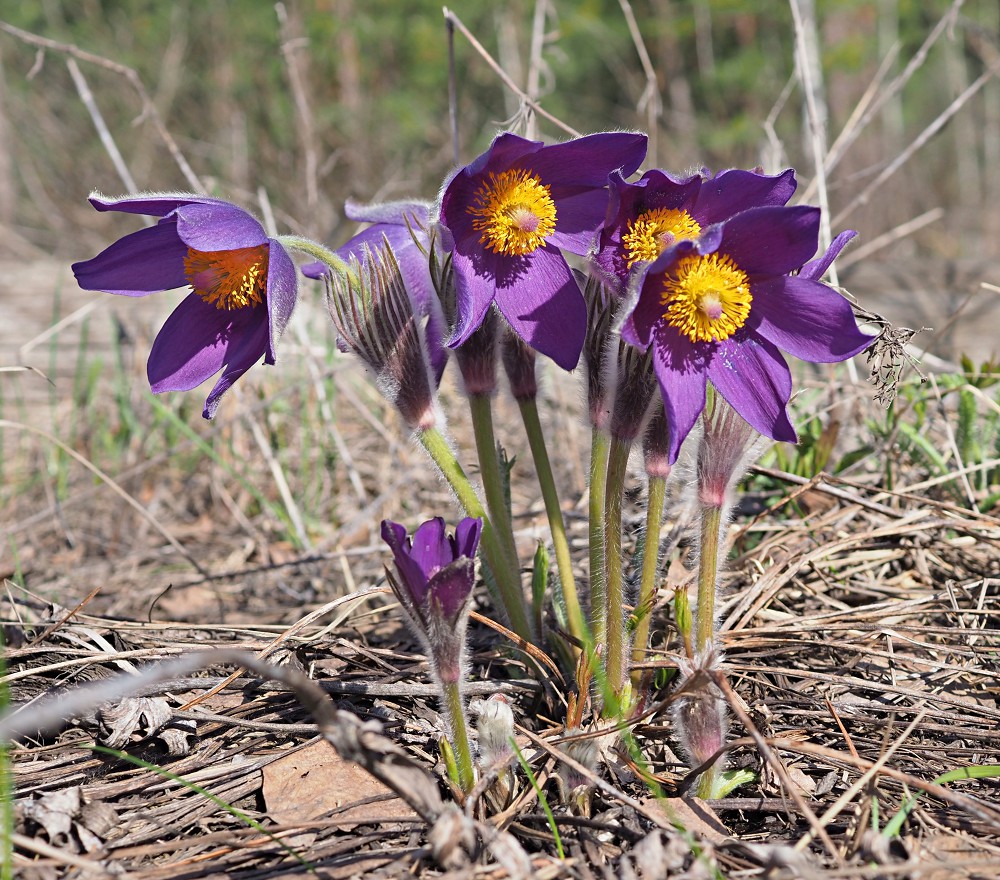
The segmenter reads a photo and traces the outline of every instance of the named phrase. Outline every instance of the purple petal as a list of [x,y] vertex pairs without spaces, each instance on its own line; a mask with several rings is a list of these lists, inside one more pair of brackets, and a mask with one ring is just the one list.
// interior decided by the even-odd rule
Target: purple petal
[[794,169],[789,169],[776,176],[770,176],[748,171],[735,169],[721,172],[713,178],[704,181],[691,210],[692,215],[704,226],[724,221],[747,209],[764,206],[784,206],[793,195],[797,185]]
[[719,251],[730,256],[741,269],[749,275],[782,275],[800,268],[816,253],[821,209],[801,206],[797,207],[765,207],[748,209],[725,222]]
[[709,357],[708,346],[694,343],[663,322],[654,329],[654,367],[659,383],[663,400],[669,436],[668,451],[668,461],[672,464],[676,461],[682,444],[705,407],[706,399],[706,369]]
[[575,254],[584,255],[592,249],[598,230],[606,216],[609,197],[606,190],[589,188],[569,190],[553,187],[552,196],[556,204],[556,230],[546,239],[546,243]]
[[484,255],[480,255],[478,260],[455,250],[453,254],[453,262],[456,291],[456,324],[446,344],[453,349],[465,341],[480,326],[487,310],[493,301],[496,288],[496,274],[490,270]]
[[196,293],[191,293],[177,306],[167,319],[154,340],[147,363],[147,375],[153,392],[182,391],[193,389],[222,369],[233,330],[233,317],[239,313],[217,308],[207,303]]
[[251,215],[237,206],[224,202],[209,202],[183,205],[175,210],[174,215],[177,219],[177,233],[188,246],[201,252],[214,252],[260,246],[268,240],[262,225]]
[[572,370],[576,366],[584,343],[587,321],[586,304],[581,291],[563,256],[556,249],[544,246],[524,258],[529,268],[508,287],[497,286],[495,302],[514,331],[532,348],[549,357],[565,370]]
[[430,577],[435,572],[454,561],[455,557],[453,549],[446,533],[444,520],[440,517],[436,517],[421,524],[414,533],[412,537],[412,547],[410,556],[419,566],[425,577]]
[[272,238],[269,245],[269,254],[266,298],[269,316],[269,325],[268,346],[265,361],[270,364],[274,364],[277,345],[295,307],[297,296],[297,278],[294,263],[282,245]]
[[455,550],[457,558],[464,556],[474,559],[478,548],[483,526],[483,522],[481,518],[466,517],[457,524],[455,538]]
[[329,273],[330,270],[327,264],[321,261],[315,261],[301,266],[300,271],[307,277],[315,280],[319,280]]
[[244,373],[264,356],[267,344],[267,316],[263,308],[228,311],[206,303],[197,294],[191,293],[170,315],[154,341],[147,364],[147,374],[153,393],[192,389],[225,367],[225,371],[208,396],[203,414],[207,419],[212,417],[224,392]]
[[482,182],[481,178],[473,178],[464,170],[456,175],[446,187],[441,204],[441,223],[449,232],[455,248],[468,252],[481,249],[479,243],[480,233],[473,228],[474,217],[469,212],[469,208],[475,204],[475,195]]
[[468,165],[464,171],[471,176],[475,176],[487,171],[505,171],[517,162],[520,168],[524,164],[518,161],[525,157],[539,152],[545,148],[543,142],[526,139],[509,132],[505,132],[498,135],[491,144],[490,148]]
[[626,177],[635,172],[645,158],[647,147],[647,135],[639,133],[617,133],[605,132],[582,137],[544,148],[536,153],[517,162],[517,167],[529,169],[538,176],[543,184],[567,184],[604,188],[610,172],[618,170]]
[[416,230],[420,226],[427,228],[429,221],[430,203],[421,201],[400,201],[378,204],[363,204],[348,200],[345,204],[345,213],[348,218],[356,222],[398,225],[406,229],[407,223]]
[[791,374],[781,354],[773,344],[749,331],[744,331],[714,345],[714,352],[708,368],[708,377],[719,392],[740,415],[758,432],[775,440],[796,443],[796,433],[785,410],[792,391]]
[[852,357],[870,345],[873,338],[858,329],[853,311],[848,301],[833,289],[824,284],[797,276],[783,276],[756,283],[752,288],[753,299],[748,326],[781,349],[802,360],[819,363],[837,362]]
[[266,356],[268,340],[268,329],[266,321],[256,321],[243,328],[238,328],[234,322],[233,338],[226,353],[226,365],[224,371],[206,399],[203,415],[207,420],[213,418],[223,395],[244,373],[261,361],[262,356]]
[[143,296],[150,293],[182,287],[188,284],[183,262],[189,248],[179,239],[174,223],[166,223],[137,231],[119,239],[94,258],[73,264],[72,269],[81,288],[131,296]]
[[410,556],[410,548],[405,527],[401,525],[388,520],[383,520],[381,524],[381,534],[383,539],[389,546],[393,554],[395,564],[402,582],[400,586],[404,588],[415,605],[420,605],[427,593],[427,579],[420,567]]
[[855,230],[845,230],[835,238],[823,256],[804,265],[799,273],[799,277],[812,280],[818,280],[824,276],[832,263],[849,241],[853,239],[857,234]]
[[141,194],[136,196],[127,196],[112,198],[105,197],[97,193],[92,193],[88,200],[95,209],[102,212],[113,211],[163,217],[182,206],[192,204],[226,204],[221,200],[190,193]]
[[475,577],[473,559],[463,557],[447,565],[438,571],[428,581],[428,599],[432,609],[436,606],[438,613],[451,623],[455,623],[460,616],[473,589]]

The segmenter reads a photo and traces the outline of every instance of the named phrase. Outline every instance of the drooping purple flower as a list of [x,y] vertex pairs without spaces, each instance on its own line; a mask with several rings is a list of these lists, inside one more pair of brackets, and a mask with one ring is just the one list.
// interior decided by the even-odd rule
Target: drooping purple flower
[[456,288],[456,322],[449,345],[460,346],[478,327],[494,302],[514,331],[531,347],[548,356],[565,369],[575,368],[584,342],[586,310],[582,294],[560,250],[585,255],[606,212],[608,173],[617,170],[627,177],[636,170],[646,154],[646,135],[629,133],[599,133],[549,147],[505,132],[497,137],[489,149],[469,165],[459,170],[447,183],[441,200],[440,221],[445,230],[444,245],[452,251]]
[[[448,353],[444,346],[445,323],[439,300],[435,292],[429,268],[429,254],[432,246],[429,233],[431,204],[419,201],[402,201],[379,204],[363,205],[350,201],[345,204],[345,214],[352,221],[370,224],[334,252],[347,264],[353,259],[364,264],[370,255],[379,252],[387,242],[400,269],[405,288],[412,302],[413,312],[421,319],[426,318],[425,339],[435,379],[439,383],[447,362]],[[308,278],[320,279],[330,271],[324,262],[314,262],[302,266],[302,271]]]
[[681,240],[696,238],[702,230],[752,207],[785,205],[794,193],[797,184],[793,168],[773,177],[753,171],[733,169],[711,176],[707,170],[693,176],[679,179],[659,170],[649,170],[635,183],[627,183],[620,173],[612,173],[609,180],[610,194],[607,217],[598,238],[594,262],[604,281],[620,294],[625,293],[631,269],[638,263],[654,261],[663,250]]
[[482,519],[465,517],[458,525],[454,536],[446,533],[444,520],[439,516],[425,522],[409,538],[404,526],[384,519],[381,526],[381,535],[392,551],[399,579],[391,578],[393,588],[406,611],[425,632],[438,626],[455,628],[467,605],[474,583],[474,561],[482,529]]
[[797,436],[785,410],[792,391],[791,374],[780,350],[806,361],[825,363],[846,360],[866,348],[873,339],[858,329],[850,303],[835,290],[816,280],[855,233],[843,232],[820,258],[809,263],[817,248],[820,218],[818,207],[753,207],[702,231],[697,238],[677,241],[644,269],[637,280],[637,299],[621,328],[623,338],[644,350],[653,345],[654,365],[661,388],[670,435],[669,458],[675,462],[682,442],[705,406],[707,380],[756,431],[775,440],[795,442]]
[[223,395],[241,375],[261,360],[273,366],[278,342],[296,303],[297,281],[293,262],[281,243],[268,237],[262,225],[245,210],[222,200],[191,194],[148,194],[110,199],[94,193],[89,200],[98,211],[116,211],[160,217],[156,225],[124,236],[92,259],[71,266],[82,289],[136,297],[189,285],[192,291],[170,315],[154,341],[146,366],[152,392],[190,390],[220,371],[224,371],[206,399],[203,416],[212,419]]

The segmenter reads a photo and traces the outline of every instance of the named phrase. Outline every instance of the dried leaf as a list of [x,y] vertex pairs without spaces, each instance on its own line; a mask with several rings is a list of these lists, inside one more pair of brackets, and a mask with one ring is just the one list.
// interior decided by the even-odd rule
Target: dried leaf
[[[273,820],[281,824],[303,824],[336,809],[338,818],[354,820],[343,825],[345,831],[375,819],[385,828],[385,819],[396,818],[417,819],[413,810],[389,789],[356,764],[340,758],[327,742],[319,741],[263,767],[263,793],[268,812]],[[374,798],[381,798],[374,802],[367,802]]]
[[170,721],[172,712],[165,698],[161,697],[124,698],[116,704],[100,706],[97,717],[101,728],[100,743],[111,748],[120,748],[127,744],[133,734],[139,732],[145,735],[152,735]]

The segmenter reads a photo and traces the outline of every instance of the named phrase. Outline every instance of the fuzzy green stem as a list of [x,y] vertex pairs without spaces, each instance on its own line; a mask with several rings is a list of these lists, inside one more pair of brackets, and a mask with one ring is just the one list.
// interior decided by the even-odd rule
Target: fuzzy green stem
[[[514,541],[510,511],[494,433],[491,395],[474,393],[468,396],[481,476],[489,514],[508,565],[514,572],[520,572],[520,565]],[[518,604],[526,605],[519,587],[518,592]]]
[[558,493],[539,418],[536,401],[533,397],[518,401],[544,502],[557,563],[562,593],[567,615],[570,634],[586,645],[589,637],[582,613],[572,567],[571,555]]
[[[632,652],[632,664],[644,661],[648,644],[659,556],[659,535],[663,517],[667,481],[665,477],[649,477],[645,538],[638,607],[640,617],[635,631]],[[641,672],[637,670],[632,673],[633,686],[637,693],[641,683]]]
[[318,259],[333,269],[342,272],[351,272],[348,264],[332,250],[310,239],[292,235],[285,235],[278,238],[279,243],[288,248]]
[[606,616],[604,523],[605,509],[605,496],[610,436],[597,428],[592,431],[588,511],[589,525],[590,627],[594,643],[599,645],[605,643],[607,630]]
[[718,761],[702,773],[698,779],[695,792],[697,797],[703,800],[710,800],[714,798],[718,780],[722,767],[722,761]]
[[695,644],[696,652],[700,652],[708,645],[714,642],[716,591],[718,564],[718,554],[722,516],[722,507],[705,504],[702,508],[702,519],[700,541],[700,555],[698,581],[698,600],[696,612],[696,637]]
[[510,566],[492,523],[472,485],[453,452],[451,447],[439,429],[430,428],[417,431],[416,436],[451,488],[468,516],[481,518],[483,522],[481,545],[482,552],[493,575],[512,628],[520,636],[530,642],[534,639],[521,589],[518,570]]
[[463,791],[467,794],[472,790],[475,784],[475,774],[465,715],[465,708],[458,681],[442,681],[441,685],[447,714],[451,723],[452,739],[451,745],[454,751],[459,774],[459,782]]
[[605,520],[606,602],[607,648],[605,663],[608,685],[617,694],[621,694],[626,680],[626,639],[624,609],[624,569],[622,549],[622,507],[630,443],[613,436],[610,442],[606,485]]

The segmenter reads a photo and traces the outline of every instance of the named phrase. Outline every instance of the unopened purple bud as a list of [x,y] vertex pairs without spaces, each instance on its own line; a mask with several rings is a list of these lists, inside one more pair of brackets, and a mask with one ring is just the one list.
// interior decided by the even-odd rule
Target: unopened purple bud
[[653,413],[645,431],[643,443],[644,466],[648,477],[666,479],[670,476],[672,468],[669,457],[669,434],[662,399],[657,393],[653,408]]
[[517,401],[530,401],[537,397],[538,389],[535,366],[535,352],[518,336],[508,329],[503,335],[501,345],[502,359],[508,378],[512,395]]
[[743,474],[749,464],[755,457],[755,440],[761,437],[719,394],[709,394],[709,400],[703,415],[704,431],[699,445],[697,469],[699,501],[705,506],[722,508],[727,505],[731,487]]
[[358,356],[373,370],[379,390],[399,411],[407,425],[415,430],[432,428],[438,421],[434,379],[421,326],[391,246],[386,240],[378,250],[372,251],[365,247],[363,259],[351,258],[348,272],[321,275],[326,285],[329,311],[344,345]]
[[614,336],[611,330],[616,301],[596,277],[589,276],[584,286],[584,295],[588,312],[588,324],[583,351],[588,383],[588,407],[591,424],[601,430],[606,430],[609,424],[610,412],[609,375],[608,351]]
[[497,343],[499,332],[499,321],[494,311],[489,309],[480,326],[460,345],[455,350],[455,357],[462,375],[465,392],[469,395],[491,396],[497,389]]
[[651,353],[642,351],[622,341],[619,344],[617,379],[610,429],[612,437],[627,443],[633,442],[640,432],[646,419],[657,383],[653,369]]

